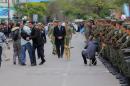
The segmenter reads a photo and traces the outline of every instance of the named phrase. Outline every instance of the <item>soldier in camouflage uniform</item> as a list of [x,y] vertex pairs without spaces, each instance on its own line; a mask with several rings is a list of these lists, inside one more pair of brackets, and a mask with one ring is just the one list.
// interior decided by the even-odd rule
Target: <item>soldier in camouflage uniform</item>
[[53,49],[52,54],[56,55],[57,53],[56,52],[55,39],[55,38],[53,34],[54,27],[53,23],[51,23],[48,29],[48,37],[50,38],[52,45]]
[[[119,70],[115,73],[112,74],[122,74],[126,76],[126,77],[130,77],[130,48],[129,50],[130,44],[130,25],[126,24],[124,29],[122,26],[123,21],[119,20],[111,20],[111,24],[107,26],[105,23],[105,22],[100,21],[100,23],[98,23],[97,28],[98,30],[95,31],[96,34],[103,33],[100,35],[100,39],[102,38],[102,34],[105,34],[103,35],[105,39],[103,40],[99,40],[104,43],[105,43],[105,47],[103,48],[103,52],[101,53],[103,53],[105,58],[109,60],[116,69],[117,69]],[[123,83],[125,82],[120,82]],[[127,30],[126,28],[127,26]]]
[[11,36],[12,34],[13,46],[14,51],[13,56],[13,62],[14,66],[16,63],[16,59],[18,56],[18,63],[21,64],[21,56],[20,58],[21,50],[21,45],[20,41],[21,43],[20,37],[21,39],[20,34],[20,24],[15,24],[17,25],[13,27],[11,31],[12,31],[12,32]]
[[119,59],[119,65],[118,65],[120,70],[122,71],[125,76],[130,77],[130,48],[129,50],[130,44],[130,36],[128,35],[130,35],[128,31],[129,31],[130,27],[130,25],[127,25],[127,36],[125,38],[125,42],[123,42],[121,47],[119,48],[121,48],[120,55],[121,57]]
[[70,55],[71,57],[70,52],[70,45],[73,33],[75,32],[73,30],[68,23],[67,21],[65,24],[66,33],[65,40],[65,58],[66,56],[67,60],[70,60]]
[[91,33],[91,25],[90,21],[87,21],[85,22],[84,33],[85,38],[87,41]]

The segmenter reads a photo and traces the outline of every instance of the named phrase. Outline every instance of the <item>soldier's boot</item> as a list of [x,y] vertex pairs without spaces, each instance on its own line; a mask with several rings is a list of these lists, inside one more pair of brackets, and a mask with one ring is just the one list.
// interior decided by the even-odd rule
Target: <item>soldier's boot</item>
[[123,77],[122,79],[118,79],[120,80],[120,84],[127,84],[128,83],[126,78]]
[[2,62],[0,57],[0,68],[1,66],[1,62]]
[[2,61],[0,61],[0,67],[1,69],[1,65]]
[[66,57],[68,61],[69,59],[69,52],[67,48],[66,50]]
[[69,61],[71,56],[70,49],[70,47],[68,51],[69,53]]
[[70,60],[70,48],[68,46],[67,51],[67,60]]
[[55,55],[57,54],[55,49],[53,48],[52,54]]
[[55,55],[54,49],[52,52],[53,55]]
[[94,58],[92,59],[92,63],[95,67],[97,65],[97,61],[96,58]]
[[116,78],[119,79],[121,85],[122,84],[123,86],[123,84],[127,86],[126,84],[128,84],[127,78],[125,77],[120,73],[116,75]]

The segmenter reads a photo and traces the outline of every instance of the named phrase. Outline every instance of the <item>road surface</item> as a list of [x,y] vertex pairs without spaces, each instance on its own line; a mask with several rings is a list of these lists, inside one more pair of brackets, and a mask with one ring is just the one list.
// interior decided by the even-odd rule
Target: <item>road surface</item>
[[[83,61],[81,56],[81,52],[84,46],[84,37],[80,34],[76,34],[75,36],[74,34],[72,41],[71,46],[75,47],[71,49],[71,59],[72,60],[68,61],[64,58],[65,59],[58,59],[57,56],[52,55],[51,53],[52,51],[51,44],[48,39],[47,45],[46,43],[45,48],[46,62],[44,65],[40,66],[32,67],[30,65],[29,58],[27,55],[27,66],[25,66],[13,65],[12,58],[13,53],[12,49],[10,50],[5,50],[6,54],[6,56],[10,58],[12,60],[8,61],[4,61],[3,60],[2,67],[0,70],[0,86],[120,86],[119,81],[114,77],[116,76],[111,75],[109,72],[99,60],[97,66],[84,66]],[[37,60],[39,64],[39,62],[41,61]],[[2,59],[4,60],[4,58]]]

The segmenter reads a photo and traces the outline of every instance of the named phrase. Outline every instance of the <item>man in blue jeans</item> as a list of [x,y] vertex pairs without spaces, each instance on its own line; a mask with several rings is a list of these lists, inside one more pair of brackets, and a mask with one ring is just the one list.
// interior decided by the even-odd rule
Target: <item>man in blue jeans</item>
[[[31,66],[35,66],[37,64],[34,64],[34,62],[32,54],[32,45],[30,41],[31,29],[26,25],[24,25],[22,29],[21,30],[21,65],[25,66],[26,64],[26,51],[27,49],[29,54],[31,65]],[[23,23],[25,24],[25,22]]]

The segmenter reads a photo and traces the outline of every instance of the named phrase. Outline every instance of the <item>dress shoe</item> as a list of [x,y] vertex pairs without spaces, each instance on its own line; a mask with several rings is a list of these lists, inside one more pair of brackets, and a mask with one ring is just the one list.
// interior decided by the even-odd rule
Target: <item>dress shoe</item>
[[39,65],[43,65],[46,61],[44,61],[46,60],[42,61]]

